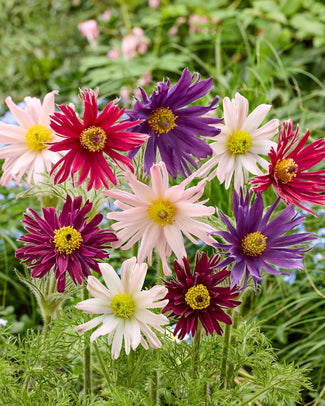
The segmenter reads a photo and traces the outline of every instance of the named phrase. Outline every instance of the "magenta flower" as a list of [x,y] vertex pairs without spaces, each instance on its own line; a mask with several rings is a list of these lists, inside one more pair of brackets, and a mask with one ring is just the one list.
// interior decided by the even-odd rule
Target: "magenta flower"
[[308,170],[325,159],[325,139],[319,139],[306,146],[307,141],[309,137],[309,129],[304,136],[298,136],[299,126],[294,133],[292,120],[289,120],[287,128],[283,121],[278,139],[278,147],[270,150],[269,157],[271,162],[267,174],[255,177],[250,180],[252,185],[257,185],[252,189],[256,192],[258,189],[262,192],[268,189],[272,185],[280,198],[287,204],[294,204],[304,209],[313,214],[316,214],[310,209],[304,205],[309,203],[320,205],[324,205],[325,199],[325,170],[309,171]]
[[[139,124],[134,126],[134,130],[149,135],[144,158],[144,170],[148,175],[151,167],[156,161],[157,148],[160,153],[161,160],[165,163],[167,170],[175,179],[178,172],[184,177],[191,172],[188,163],[197,169],[197,164],[193,157],[200,160],[211,155],[212,150],[208,143],[196,136],[214,137],[221,131],[210,124],[219,124],[223,119],[204,116],[213,109],[220,98],[215,97],[209,106],[204,107],[199,105],[187,106],[209,93],[213,80],[212,78],[200,81],[200,75],[192,75],[186,67],[180,79],[174,86],[170,88],[170,81],[157,83],[157,90],[148,98],[144,90],[140,88],[142,100],[137,99],[133,110],[126,111],[131,120],[144,120]],[[128,153],[129,157],[133,158],[137,151]]]
[[166,259],[173,251],[180,262],[186,256],[183,235],[193,243],[198,245],[195,236],[211,246],[215,241],[210,233],[215,230],[212,226],[200,221],[200,217],[213,215],[216,210],[212,207],[208,207],[198,200],[204,192],[205,180],[200,181],[196,186],[185,189],[194,176],[186,179],[178,185],[170,187],[165,163],[153,165],[150,171],[152,188],[139,181],[131,172],[125,174],[133,193],[115,189],[105,190],[104,194],[116,200],[115,205],[123,210],[109,213],[106,218],[117,221],[111,227],[117,231],[118,242],[112,246],[129,250],[136,242],[141,240],[138,255],[140,265],[147,257],[151,265],[152,252],[155,246],[161,259],[165,274],[172,274]]
[[24,215],[25,228],[29,233],[19,238],[19,241],[24,241],[27,245],[16,250],[16,257],[29,266],[32,270],[31,277],[41,278],[53,268],[54,273],[57,280],[57,290],[61,292],[65,291],[66,273],[67,271],[75,284],[81,284],[91,273],[91,269],[99,273],[98,259],[108,258],[107,245],[117,239],[114,233],[109,230],[101,230],[98,226],[104,216],[97,214],[90,222],[86,215],[92,210],[92,204],[88,201],[81,208],[82,197],[78,197],[73,200],[68,195],[59,217],[54,207],[43,208],[43,218],[30,208],[29,213]]
[[96,190],[103,186],[109,188],[108,180],[116,186],[116,179],[109,164],[105,158],[105,155],[117,164],[133,170],[132,160],[116,151],[129,151],[141,146],[147,137],[146,135],[125,131],[135,124],[130,122],[115,123],[125,111],[120,109],[111,101],[98,116],[97,93],[86,89],[81,95],[84,106],[84,116],[82,122],[72,107],[63,105],[59,106],[61,113],[57,112],[52,116],[51,127],[58,135],[64,139],[51,147],[50,151],[68,151],[65,156],[56,163],[51,171],[51,175],[57,167],[61,166],[54,178],[54,183],[57,184],[65,181],[71,173],[72,177],[80,170],[80,175],[78,181],[78,186],[86,181],[89,173],[88,191],[94,186]]
[[197,330],[199,319],[206,332],[206,335],[215,333],[222,335],[223,331],[219,323],[232,324],[230,316],[225,313],[224,309],[237,307],[241,302],[233,300],[239,295],[238,289],[219,285],[230,276],[230,272],[225,268],[217,273],[213,273],[220,261],[219,255],[212,255],[209,260],[204,252],[201,256],[197,255],[194,269],[192,272],[188,261],[185,257],[183,260],[184,266],[174,260],[174,269],[177,276],[168,281],[163,281],[168,290],[168,292],[164,299],[168,299],[168,303],[162,311],[162,313],[172,312],[168,315],[177,320],[174,334],[178,334],[180,339],[184,339],[185,335],[191,333],[193,337]]

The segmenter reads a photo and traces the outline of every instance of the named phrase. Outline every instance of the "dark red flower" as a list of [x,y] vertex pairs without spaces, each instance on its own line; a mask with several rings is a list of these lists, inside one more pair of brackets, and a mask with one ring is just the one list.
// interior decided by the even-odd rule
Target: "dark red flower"
[[183,266],[175,260],[173,264],[177,276],[168,281],[164,281],[165,286],[168,288],[168,292],[164,299],[170,300],[161,313],[171,312],[169,316],[177,320],[174,334],[178,334],[179,338],[183,339],[185,335],[191,333],[193,337],[197,330],[199,319],[207,334],[215,332],[221,336],[223,332],[219,322],[232,324],[231,317],[224,312],[223,308],[234,308],[241,302],[233,300],[240,294],[236,287],[232,288],[223,286],[219,286],[226,278],[230,276],[230,272],[225,268],[214,274],[214,270],[220,261],[219,255],[212,255],[209,260],[205,252],[201,255],[197,254],[195,266],[192,273],[189,263],[187,259],[183,257]]
[[298,136],[299,126],[293,133],[293,124],[290,119],[286,132],[286,122],[283,122],[279,133],[277,149],[272,148],[269,154],[268,153],[271,163],[269,166],[269,173],[264,175],[255,177],[250,180],[252,185],[256,185],[253,189],[256,193],[259,189],[262,193],[272,185],[280,198],[287,204],[294,204],[313,214],[315,214],[310,208],[303,205],[310,203],[320,205],[324,205],[325,199],[325,170],[313,171],[307,171],[325,158],[325,139],[319,139],[306,146],[307,141],[310,133],[309,129],[304,136]]
[[120,110],[113,102],[108,103],[102,112],[98,116],[97,93],[92,90],[85,89],[81,96],[84,107],[84,116],[82,122],[72,107],[64,105],[59,106],[61,112],[54,113],[51,117],[50,127],[64,140],[54,144],[50,147],[50,151],[68,151],[52,168],[51,175],[57,167],[61,166],[54,178],[54,183],[57,184],[65,181],[68,177],[80,171],[78,186],[86,180],[89,173],[90,177],[87,190],[91,189],[94,184],[95,189],[99,189],[102,185],[109,189],[108,179],[114,185],[116,185],[116,179],[110,166],[105,158],[105,154],[110,158],[120,167],[129,168],[133,171],[132,160],[116,151],[126,152],[138,148],[145,142],[148,135],[125,131],[134,125],[134,121],[115,122],[123,115],[124,109]]

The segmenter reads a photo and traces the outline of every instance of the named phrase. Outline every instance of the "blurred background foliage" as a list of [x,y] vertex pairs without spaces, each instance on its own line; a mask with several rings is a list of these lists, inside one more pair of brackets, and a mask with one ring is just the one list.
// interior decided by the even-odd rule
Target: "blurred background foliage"
[[[84,87],[99,88],[101,97],[110,99],[121,97],[121,104],[130,107],[140,85],[150,92],[158,81],[168,77],[174,83],[186,65],[193,72],[198,71],[203,78],[213,76],[215,85],[209,97],[232,97],[238,91],[249,100],[251,110],[260,103],[272,104],[273,108],[268,118],[292,119],[302,133],[309,127],[312,140],[325,136],[325,6],[321,0],[204,0],[185,0],[152,2],[131,0],[2,0],[0,4],[0,114],[3,120],[7,113],[5,98],[10,95],[17,104],[26,96],[43,97],[48,91],[59,89],[58,104],[77,100],[78,89]],[[313,249],[305,257],[305,270],[296,273],[289,279],[267,275],[259,292],[250,294],[245,303],[245,318],[257,320],[261,328],[272,341],[280,359],[294,362],[309,369],[316,392],[306,394],[306,398],[313,399],[313,404],[324,405],[325,379],[325,275],[324,271],[325,213],[320,209],[318,218],[308,215],[304,228],[318,234],[319,240]],[[13,269],[23,270],[14,255],[18,238],[23,231],[21,222],[23,213],[27,207],[40,208],[36,198],[15,199],[21,189],[0,187],[0,317],[11,325],[12,333],[26,332],[29,327],[39,328],[40,318],[30,292],[15,277]],[[227,212],[228,203],[225,188],[212,181],[208,193],[212,204]],[[143,47],[130,56],[125,50],[125,39],[135,28],[140,28]],[[99,37],[89,41],[77,27],[86,20],[95,20]],[[265,198],[270,204],[275,196],[269,191]],[[120,261],[114,252],[113,261]],[[318,169],[325,169],[322,163]]]

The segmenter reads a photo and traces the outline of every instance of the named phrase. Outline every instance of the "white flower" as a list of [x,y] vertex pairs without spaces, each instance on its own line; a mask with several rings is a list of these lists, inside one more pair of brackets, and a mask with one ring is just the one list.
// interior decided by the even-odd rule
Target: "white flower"
[[214,126],[221,129],[221,133],[213,140],[216,141],[208,145],[213,149],[213,156],[202,165],[196,173],[200,177],[205,177],[209,173],[208,180],[212,179],[216,176],[222,184],[225,180],[225,188],[228,189],[234,173],[234,188],[238,191],[248,179],[249,173],[256,175],[263,174],[257,164],[267,170],[269,163],[258,155],[267,155],[272,147],[276,147],[276,143],[270,140],[278,132],[279,120],[275,119],[258,128],[271,108],[271,105],[261,104],[253,112],[248,115],[249,104],[247,99],[236,92],[235,99],[231,100],[227,97],[223,98],[224,119],[225,124],[218,124]]
[[46,172],[50,172],[53,163],[56,163],[61,157],[58,153],[49,151],[49,146],[45,143],[58,141],[58,137],[54,134],[49,125],[50,121],[50,116],[55,111],[54,98],[58,91],[52,91],[46,95],[42,105],[40,99],[33,97],[27,97],[24,99],[26,104],[25,110],[20,108],[8,96],[6,102],[18,125],[8,124],[0,122],[0,143],[5,145],[0,147],[0,159],[6,159],[2,167],[3,173],[0,184],[7,186],[13,178],[19,186],[23,175],[28,171],[27,184],[30,185],[32,178],[36,184],[42,183],[43,178],[40,173]]
[[141,291],[147,271],[147,265],[135,263],[137,258],[133,257],[123,262],[121,269],[121,280],[110,264],[99,264],[100,269],[107,288],[95,277],[89,275],[87,289],[95,298],[85,300],[77,304],[76,308],[82,310],[86,313],[101,315],[77,327],[79,333],[87,331],[103,323],[100,327],[93,332],[89,340],[93,341],[101,335],[108,334],[108,343],[112,345],[112,358],[116,360],[119,356],[124,336],[125,351],[128,355],[131,347],[134,351],[140,343],[145,349],[149,348],[148,344],[155,349],[161,347],[161,343],[150,327],[164,333],[163,325],[168,324],[168,318],[161,314],[156,314],[148,310],[154,308],[163,308],[169,300],[162,300],[167,292],[167,288],[157,285],[148,290]]

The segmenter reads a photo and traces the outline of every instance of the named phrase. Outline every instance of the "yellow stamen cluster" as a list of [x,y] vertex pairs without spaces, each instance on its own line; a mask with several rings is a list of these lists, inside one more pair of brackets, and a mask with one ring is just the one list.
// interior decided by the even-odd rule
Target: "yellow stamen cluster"
[[268,238],[259,232],[248,233],[242,240],[241,244],[244,254],[251,256],[256,256],[261,255],[264,250],[266,246],[266,239]]
[[185,295],[185,300],[188,305],[194,310],[199,310],[207,308],[210,304],[210,295],[208,289],[202,284],[197,284],[199,285],[195,285],[188,289],[187,293]]
[[87,149],[92,152],[94,152],[101,151],[105,146],[106,138],[106,134],[104,130],[100,127],[93,126],[86,128],[81,134],[80,139],[81,145],[82,143],[83,148]]
[[167,224],[171,224],[173,223],[176,210],[175,206],[170,202],[168,200],[158,199],[152,202],[148,209],[149,219],[151,219],[157,224],[163,227]]
[[227,146],[230,153],[234,155],[245,154],[250,148],[252,144],[252,138],[249,133],[241,130],[235,132],[230,135],[227,141]]
[[274,171],[276,175],[278,180],[283,184],[285,184],[289,182],[295,177],[298,170],[298,166],[292,158],[287,159],[279,160],[278,160],[274,168]]
[[83,240],[81,234],[71,226],[64,226],[54,232],[54,243],[57,251],[61,254],[70,254],[79,248]]
[[178,125],[175,122],[178,116],[174,115],[172,111],[168,108],[163,107],[159,107],[150,114],[148,119],[148,123],[151,128],[156,132],[158,136],[162,133],[167,133],[175,127]]
[[135,310],[135,304],[131,297],[127,294],[125,293],[121,293],[123,294],[119,294],[115,295],[111,301],[111,307],[113,311],[113,312],[116,316],[128,319],[129,318],[134,314]]
[[42,125],[32,125],[28,130],[25,136],[26,144],[28,148],[29,149],[33,151],[40,151],[47,148],[49,147],[43,143],[48,142],[50,141],[52,137],[51,138],[52,133],[51,130]]

